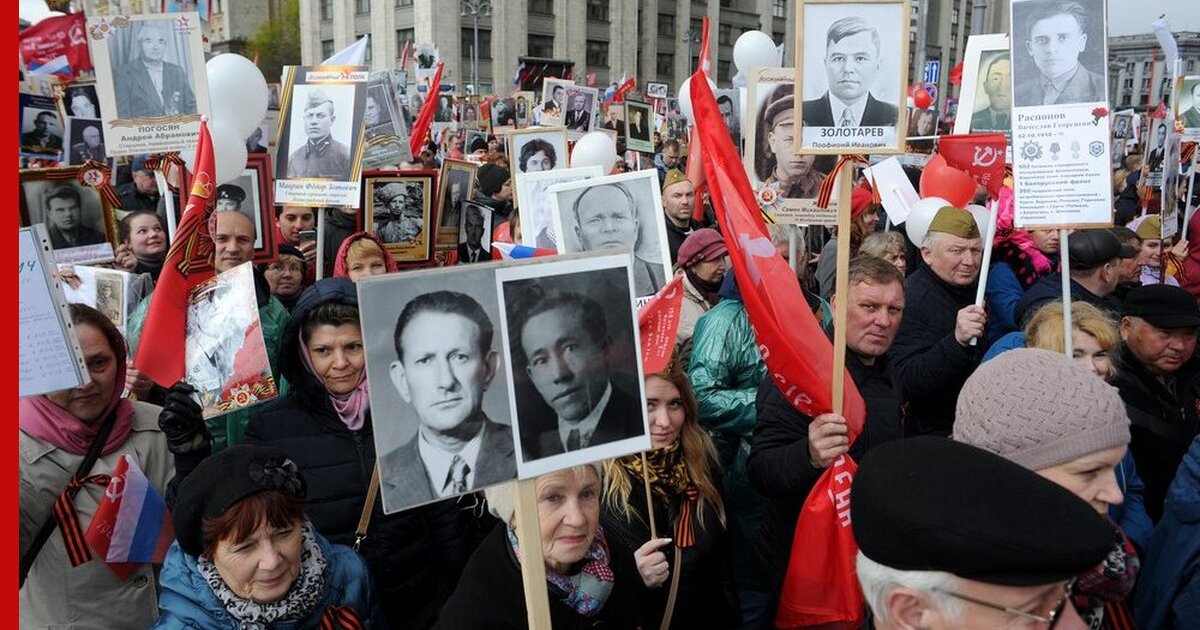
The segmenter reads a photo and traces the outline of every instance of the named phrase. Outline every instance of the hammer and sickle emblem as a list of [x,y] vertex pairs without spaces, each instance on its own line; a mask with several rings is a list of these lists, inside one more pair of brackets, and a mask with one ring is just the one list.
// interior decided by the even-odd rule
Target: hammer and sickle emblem
[[124,486],[124,478],[119,476],[114,476],[107,487],[105,493],[107,499],[112,502],[115,502],[120,499],[123,494]]
[[986,168],[992,166],[998,157],[999,153],[993,147],[975,147],[973,161],[973,166]]

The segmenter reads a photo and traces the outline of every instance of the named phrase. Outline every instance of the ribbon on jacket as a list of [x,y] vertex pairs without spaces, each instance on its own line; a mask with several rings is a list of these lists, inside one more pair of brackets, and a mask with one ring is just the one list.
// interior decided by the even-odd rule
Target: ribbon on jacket
[[366,626],[357,612],[350,608],[345,606],[331,605],[321,614],[319,626],[320,630],[364,630]]
[[695,543],[694,523],[696,510],[698,509],[698,490],[693,486],[689,486],[683,494],[684,499],[681,505],[675,529],[675,546],[680,549],[692,547]]
[[107,487],[112,478],[106,474],[98,474],[82,478],[72,477],[53,505],[53,512],[63,539],[65,549],[73,568],[92,560],[92,554],[79,522],[74,503],[75,497],[85,484],[92,484]]

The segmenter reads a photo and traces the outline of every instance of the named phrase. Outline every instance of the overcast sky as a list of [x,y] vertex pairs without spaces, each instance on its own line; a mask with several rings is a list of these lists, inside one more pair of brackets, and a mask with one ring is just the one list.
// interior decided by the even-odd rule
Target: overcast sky
[[1160,15],[1165,13],[1173,31],[1200,31],[1200,4],[1195,0],[1109,0],[1109,35],[1128,35],[1153,32],[1150,23]]

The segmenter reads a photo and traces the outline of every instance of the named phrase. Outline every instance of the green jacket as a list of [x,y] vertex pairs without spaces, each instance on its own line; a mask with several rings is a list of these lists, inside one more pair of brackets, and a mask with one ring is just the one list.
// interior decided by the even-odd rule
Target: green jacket
[[[285,393],[286,388],[280,380],[280,373],[278,361],[282,338],[282,332],[289,318],[288,311],[275,296],[270,296],[265,305],[259,308],[259,315],[268,357],[280,397]],[[209,418],[205,423],[212,438],[212,452],[216,453],[228,446],[242,442],[246,426],[250,418],[250,409],[244,409]],[[136,350],[152,296],[147,296],[138,306],[127,322],[127,340],[130,357],[136,356]],[[181,346],[180,353],[185,350]]]

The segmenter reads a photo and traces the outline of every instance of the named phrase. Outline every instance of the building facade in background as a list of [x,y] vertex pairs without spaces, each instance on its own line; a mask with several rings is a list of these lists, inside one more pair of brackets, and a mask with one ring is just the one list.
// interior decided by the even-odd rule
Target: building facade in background
[[[1147,108],[1168,98],[1171,69],[1166,67],[1163,53],[1155,36],[1151,33],[1109,38],[1109,60],[1108,73],[1110,102],[1114,109]],[[1174,33],[1182,60],[1182,74],[1193,75],[1200,71],[1200,32],[1185,31]]]

